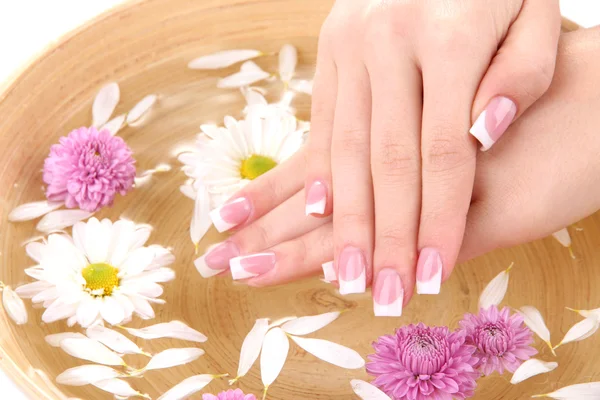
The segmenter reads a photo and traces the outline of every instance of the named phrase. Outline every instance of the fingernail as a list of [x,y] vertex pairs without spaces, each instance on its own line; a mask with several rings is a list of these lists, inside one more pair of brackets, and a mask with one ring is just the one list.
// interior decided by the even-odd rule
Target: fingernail
[[399,317],[402,315],[403,303],[403,297],[404,293],[401,279],[398,273],[393,268],[384,268],[378,274],[375,283],[373,295],[374,307],[374,312],[375,316]]
[[484,111],[479,116],[469,131],[482,145],[481,150],[485,151],[492,147],[497,140],[502,136],[516,115],[517,109],[515,103],[507,97],[499,96],[491,100]]
[[423,248],[420,252],[417,268],[417,280],[416,285],[418,294],[439,294],[440,290],[443,265],[440,254],[436,249],[430,248]]
[[266,273],[275,267],[276,257],[273,252],[265,252],[263,253],[259,253],[243,256],[235,257],[230,260],[230,267],[233,279],[235,280],[252,278]]
[[251,209],[250,201],[244,197],[241,197],[227,203],[216,209],[210,212],[210,217],[216,229],[220,232],[224,232],[246,221],[250,215]]
[[320,181],[314,181],[308,190],[306,198],[306,204],[305,213],[307,216],[312,214],[319,215],[323,215],[326,207],[327,189],[324,183]]
[[358,248],[351,246],[346,246],[339,255],[338,263],[339,285],[340,294],[364,293],[366,288],[366,261],[363,252]]
[[210,247],[205,254],[194,261],[196,268],[203,278],[207,278],[211,277],[229,269],[229,260],[240,255],[238,247],[232,242],[226,241],[214,245]]
[[325,281],[330,282],[337,281],[337,276],[334,268],[334,264],[333,260],[328,262],[324,263],[323,262],[322,267],[324,275],[324,279]]

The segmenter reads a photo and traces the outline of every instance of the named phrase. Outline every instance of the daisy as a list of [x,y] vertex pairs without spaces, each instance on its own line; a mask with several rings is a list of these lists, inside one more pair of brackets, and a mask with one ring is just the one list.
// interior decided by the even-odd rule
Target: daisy
[[145,319],[155,318],[151,303],[165,303],[157,298],[164,292],[160,283],[174,279],[174,271],[166,267],[174,262],[174,257],[166,248],[156,245],[144,246],[151,232],[148,226],[136,226],[132,221],[120,220],[114,223],[107,219],[101,221],[93,217],[86,222],[78,222],[72,229],[72,237],[66,234],[51,234],[44,243],[32,242],[26,246],[27,254],[39,264],[24,271],[38,281],[16,288],[17,293],[24,298],[32,298],[33,303],[40,303],[46,309],[41,319],[47,323],[67,319],[69,326],[79,323],[83,328],[103,320],[111,324],[121,324],[130,321],[134,313]]

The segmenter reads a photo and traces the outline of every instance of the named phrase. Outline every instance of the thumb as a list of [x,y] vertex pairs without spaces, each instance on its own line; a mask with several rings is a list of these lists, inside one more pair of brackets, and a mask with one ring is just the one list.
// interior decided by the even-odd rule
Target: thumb
[[475,121],[469,132],[482,144],[482,150],[489,150],[502,135],[511,123],[546,92],[550,85],[554,72],[561,21],[558,0],[524,0],[520,13],[508,31],[506,38],[497,52],[480,85],[473,104],[472,117]]

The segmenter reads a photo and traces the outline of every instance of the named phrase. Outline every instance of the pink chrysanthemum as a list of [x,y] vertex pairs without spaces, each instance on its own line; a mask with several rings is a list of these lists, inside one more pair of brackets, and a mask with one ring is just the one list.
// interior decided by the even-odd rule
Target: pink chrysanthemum
[[512,373],[525,361],[538,352],[531,345],[533,341],[533,333],[523,324],[523,317],[518,314],[510,315],[510,308],[504,307],[500,312],[496,306],[492,306],[487,309],[481,310],[478,315],[466,314],[460,324],[461,328],[466,333],[466,342],[477,347],[475,355],[479,360],[476,366],[486,376],[497,370],[501,374],[506,370]]
[[465,344],[465,332],[450,332],[447,327],[428,327],[421,323],[398,328],[394,335],[381,336],[373,345],[376,353],[369,356],[370,361],[367,365],[367,372],[377,378],[372,382],[395,400],[426,400],[430,399],[443,400],[461,400],[473,396],[479,374],[475,371],[474,366],[477,362],[477,358],[473,357],[475,347]]
[[251,394],[246,395],[239,389],[234,390],[230,389],[231,390],[224,391],[216,395],[208,394],[203,394],[202,400],[256,400],[255,395]]
[[117,193],[124,195],[133,187],[135,172],[134,160],[131,151],[122,138],[111,135],[108,130],[99,131],[95,128],[82,127],[73,131],[66,137],[60,138],[59,143],[51,147],[49,156],[45,159],[43,179],[47,185],[46,194],[48,200],[56,202],[64,202],[67,208],[79,208],[86,211],[93,212],[112,204]]

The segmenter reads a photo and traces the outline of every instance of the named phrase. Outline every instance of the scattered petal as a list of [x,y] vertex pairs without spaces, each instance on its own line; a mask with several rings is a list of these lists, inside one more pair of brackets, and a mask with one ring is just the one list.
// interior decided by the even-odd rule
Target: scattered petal
[[217,84],[217,88],[238,88],[243,86],[247,86],[265,79],[266,79],[271,75],[267,72],[263,71],[253,71],[241,71],[228,76],[219,80]]
[[93,383],[94,386],[102,390],[124,398],[135,397],[142,397],[148,399],[152,399],[147,395],[139,392],[134,389],[124,380],[114,378],[116,379],[111,379],[97,382]]
[[482,293],[479,300],[479,309],[486,309],[493,305],[497,305],[502,302],[508,288],[509,276],[510,271],[515,263],[511,263],[511,265],[507,269],[503,271],[490,281]]
[[86,334],[89,338],[97,341],[103,344],[119,354],[146,354],[133,342],[121,333],[115,331],[100,325],[90,327],[86,330]]
[[284,317],[277,320],[273,322],[269,325],[269,329],[273,328],[274,327],[278,327],[286,323],[286,322],[294,320],[298,318],[299,317],[293,316],[289,316],[291,317]]
[[305,335],[321,329],[337,319],[341,313],[338,311],[318,315],[302,317],[284,323],[281,328],[286,333],[294,335]]
[[347,347],[326,340],[309,338],[303,338],[292,336],[291,337],[293,341],[306,351],[319,358],[325,361],[340,367],[348,369],[358,369],[364,367],[365,363],[364,359],[355,351]]
[[289,341],[284,331],[280,328],[274,328],[265,335],[260,361],[262,382],[266,390],[276,379],[280,373],[285,363],[289,349]]
[[578,341],[581,341],[593,335],[597,331],[600,326],[600,321],[594,318],[586,318],[571,327],[562,340],[558,345],[554,347],[555,349],[567,343]]
[[141,100],[128,112],[126,120],[127,124],[131,126],[134,126],[144,118],[156,102],[158,98],[156,94],[152,94],[146,96]]
[[538,309],[532,306],[522,306],[518,311],[524,319],[524,324],[528,327],[547,344],[550,348],[553,354],[555,354],[553,347],[551,343],[550,333],[541,314]]
[[355,379],[350,382],[353,390],[356,395],[363,400],[390,400],[392,399],[379,389],[373,385],[369,383],[362,380]]
[[567,228],[564,228],[560,230],[552,234],[552,235],[562,246],[566,247],[570,247],[572,244],[571,238]]
[[581,310],[573,309],[568,307],[566,308],[570,310],[576,312],[581,315],[585,318],[594,318],[600,320],[600,308],[589,310]]
[[190,233],[191,239],[196,247],[200,241],[212,225],[212,221],[210,217],[210,197],[208,192],[202,183],[196,194],[193,216],[190,227]]
[[12,222],[28,221],[39,217],[57,209],[63,205],[63,203],[57,202],[40,201],[36,202],[26,203],[19,206],[12,210],[7,219]]
[[188,64],[188,68],[193,69],[216,69],[225,68],[239,62],[248,60],[262,55],[263,53],[257,50],[239,49],[241,50],[229,50],[221,51],[194,59]]
[[85,338],[68,338],[60,341],[60,347],[68,354],[74,357],[105,365],[125,365],[121,357],[111,350],[102,344],[94,340]]
[[22,325],[28,322],[28,314],[25,305],[23,301],[16,292],[12,290],[9,286],[4,286],[2,296],[2,300],[4,309],[10,318],[18,325]]
[[60,347],[61,342],[66,339],[79,338],[86,339],[86,336],[81,333],[77,332],[62,332],[64,333],[51,334],[46,336],[45,341],[49,344],[54,347]]
[[122,114],[118,116],[109,121],[105,124],[99,129],[100,131],[107,130],[114,136],[118,131],[122,128],[127,116],[125,115],[127,114]]
[[259,357],[265,336],[270,327],[269,326],[269,320],[265,318],[261,319],[257,319],[253,327],[245,338],[240,351],[240,359],[236,378],[230,381],[231,385],[240,378],[246,375],[257,359]]
[[81,386],[115,378],[124,376],[123,374],[110,367],[101,365],[84,365],[68,369],[56,377],[56,382],[60,384],[72,386]]
[[69,209],[67,210],[60,210],[51,212],[45,215],[38,223],[36,229],[42,232],[49,232],[55,230],[63,229],[72,226],[76,223],[91,217],[93,213],[77,209]]
[[280,79],[284,82],[289,82],[292,78],[294,74],[297,65],[298,57],[297,49],[291,44],[286,44],[280,49],[279,56],[279,71]]
[[201,333],[180,321],[173,321],[166,323],[161,323],[140,329],[137,329],[122,327],[131,335],[145,339],[170,338],[185,340],[201,343],[207,341],[207,337]]
[[145,370],[152,370],[168,368],[189,363],[194,361],[204,354],[203,349],[193,348],[171,348],[163,351],[153,356],[144,369]]
[[546,362],[533,358],[522,363],[517,369],[514,373],[510,383],[517,384],[534,376],[552,371],[559,365],[555,362]]
[[310,95],[312,95],[313,85],[313,81],[311,80],[305,80],[291,79],[288,84],[290,89],[296,92],[303,93]]
[[183,400],[188,398],[188,397],[201,390],[212,381],[215,377],[214,375],[206,374],[189,377],[173,387],[158,398],[158,400]]
[[578,384],[561,388],[551,393],[531,396],[535,398],[544,397],[548,397],[559,400],[596,400],[600,398],[600,382],[590,382],[588,383]]
[[[267,105],[268,103],[264,96],[258,91],[251,88],[242,87],[241,90],[244,97],[246,101],[248,107],[259,105]],[[207,134],[210,138],[215,138],[213,137]],[[205,133],[207,132],[203,129],[202,129]]]
[[113,82],[102,87],[96,96],[92,108],[93,121],[92,125],[96,127],[103,125],[109,120],[117,105],[120,99],[120,92],[118,84]]

